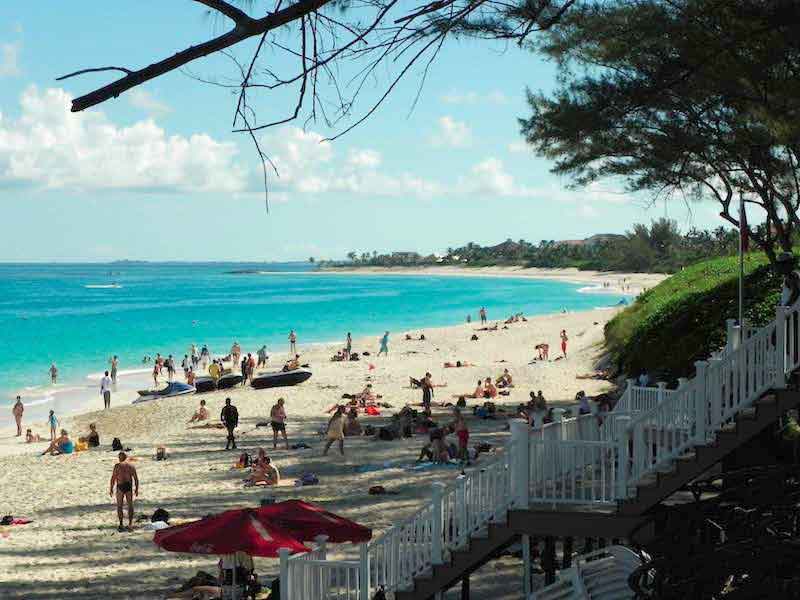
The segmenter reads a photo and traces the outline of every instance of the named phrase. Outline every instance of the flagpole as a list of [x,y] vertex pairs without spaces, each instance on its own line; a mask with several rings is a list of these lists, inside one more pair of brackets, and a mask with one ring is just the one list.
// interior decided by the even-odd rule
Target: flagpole
[[738,303],[739,344],[742,344],[744,333],[743,329],[744,325],[743,316],[744,310],[744,236],[750,233],[745,231],[746,226],[746,221],[744,205],[744,195],[740,190],[739,223],[739,278]]

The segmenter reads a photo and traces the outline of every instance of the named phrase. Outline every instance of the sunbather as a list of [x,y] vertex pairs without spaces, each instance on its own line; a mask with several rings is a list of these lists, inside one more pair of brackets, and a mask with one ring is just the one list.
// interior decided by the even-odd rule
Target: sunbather
[[209,418],[209,413],[206,407],[206,401],[201,399],[199,409],[194,413],[192,417],[188,422],[189,423],[204,421]]
[[71,454],[74,450],[74,443],[69,438],[67,430],[63,429],[60,432],[60,436],[53,440],[48,447],[41,455],[49,454],[53,456],[64,454]]
[[280,476],[276,467],[271,464],[271,460],[268,456],[264,456],[257,459],[252,468],[252,472],[248,478],[248,481],[252,484],[262,483],[268,485],[277,485],[280,480]]
[[502,374],[497,378],[496,383],[499,388],[504,388],[513,387],[513,380],[511,375],[507,367]]
[[26,432],[26,443],[27,443],[39,442],[43,440],[39,434],[34,434],[31,429],[27,429]]
[[444,368],[450,368],[471,367],[475,365],[466,361],[461,361],[459,360],[454,363],[448,361],[448,362],[443,363]]

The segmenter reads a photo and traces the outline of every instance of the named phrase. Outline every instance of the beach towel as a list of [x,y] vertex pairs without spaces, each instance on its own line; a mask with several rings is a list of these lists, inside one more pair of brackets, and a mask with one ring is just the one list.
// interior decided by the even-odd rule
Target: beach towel
[[436,463],[427,461],[407,466],[406,470],[415,472],[420,471],[424,471],[439,468],[458,468],[460,464],[456,461],[451,461],[444,463]]
[[6,515],[0,519],[0,525],[6,526],[19,525],[23,525],[28,524],[33,521],[28,519],[22,518],[15,518],[11,515]]
[[374,406],[368,406],[365,408],[365,412],[367,415],[374,416],[378,416],[381,414],[379,409]]

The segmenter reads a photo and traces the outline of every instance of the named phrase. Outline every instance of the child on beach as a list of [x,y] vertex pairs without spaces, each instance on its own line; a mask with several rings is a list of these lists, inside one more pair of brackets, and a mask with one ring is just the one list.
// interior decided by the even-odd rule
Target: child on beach
[[56,433],[59,423],[59,421],[55,415],[54,411],[50,409],[48,419],[48,423],[50,427],[50,440],[52,441],[56,439]]

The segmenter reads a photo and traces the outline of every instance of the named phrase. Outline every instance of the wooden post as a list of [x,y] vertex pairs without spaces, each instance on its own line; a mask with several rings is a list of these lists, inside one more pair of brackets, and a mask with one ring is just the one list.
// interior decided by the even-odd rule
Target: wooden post
[[443,565],[443,498],[445,486],[441,483],[437,482],[432,485],[432,526],[431,535],[432,539],[431,550],[431,565]]
[[563,542],[562,551],[562,569],[566,569],[571,567],[572,563],[573,543],[573,537],[566,537]]
[[285,548],[279,548],[279,578],[280,600],[289,600],[290,587],[289,574],[289,567],[288,562],[290,554],[290,550]]
[[695,433],[694,438],[695,442],[702,445],[706,443],[706,426],[708,407],[708,403],[706,373],[708,363],[704,361],[695,361],[696,373],[694,385]]
[[551,536],[545,537],[545,546],[543,555],[541,560],[542,566],[545,572],[545,585],[549,585],[555,582],[556,557],[555,556],[555,539]]
[[532,570],[531,543],[531,539],[529,535],[523,534],[521,537],[522,555],[523,567],[523,588],[524,598],[527,600],[532,591],[532,579],[531,574]]
[[528,423],[520,419],[515,419],[510,422],[512,441],[512,455],[511,459],[513,480],[512,493],[514,497],[514,504],[517,509],[525,509],[529,508],[530,488],[529,461],[530,457],[530,446],[529,442],[530,434]]
[[370,600],[370,572],[369,549],[368,543],[362,543],[359,547],[359,600]]
[[470,584],[469,573],[462,578],[461,585],[461,600],[470,600]]
[[[787,369],[787,338],[786,334],[787,316],[788,311],[787,307],[778,306],[776,310],[776,319],[775,323],[776,331],[776,347],[775,380],[773,386],[776,389],[786,389],[786,374],[792,369]],[[788,366],[792,367],[795,365],[791,364]],[[794,340],[795,345],[798,342]]]

